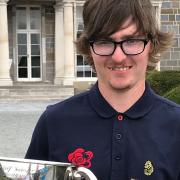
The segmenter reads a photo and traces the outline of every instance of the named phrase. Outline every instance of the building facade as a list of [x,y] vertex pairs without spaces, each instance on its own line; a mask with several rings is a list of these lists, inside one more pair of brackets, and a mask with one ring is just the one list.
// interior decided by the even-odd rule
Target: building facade
[[[1,29],[0,34],[0,86],[11,86],[16,82],[49,82],[60,85],[65,86],[73,85],[74,81],[96,81],[96,75],[82,56],[77,54],[74,42],[80,34],[83,29],[82,12],[83,0],[0,0],[0,25]],[[156,16],[158,19],[158,24],[163,31],[172,31],[175,35],[173,46],[169,52],[165,53],[160,63],[158,64],[157,69],[162,70],[180,70],[180,4],[179,0],[153,0],[152,2],[156,11]]]

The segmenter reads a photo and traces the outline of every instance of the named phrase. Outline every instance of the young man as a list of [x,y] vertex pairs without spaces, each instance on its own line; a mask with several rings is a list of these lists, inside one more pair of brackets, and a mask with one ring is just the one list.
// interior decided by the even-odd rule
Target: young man
[[150,87],[145,81],[145,75],[148,67],[157,61],[158,55],[168,48],[172,37],[169,34],[160,32],[155,21],[153,8],[149,0],[86,0],[84,7],[83,15],[84,21],[84,31],[77,43],[77,48],[89,61],[94,68],[97,74],[98,81],[91,90],[49,107],[43,114],[38,122],[33,135],[31,143],[25,158],[66,162],[70,162],[80,166],[90,168],[99,180],[128,180],[133,179],[146,180],[180,180],[180,106],[155,94]]

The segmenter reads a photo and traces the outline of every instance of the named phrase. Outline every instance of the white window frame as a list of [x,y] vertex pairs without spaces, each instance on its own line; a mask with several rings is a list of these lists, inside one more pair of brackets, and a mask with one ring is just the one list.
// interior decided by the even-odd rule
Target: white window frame
[[[42,34],[42,29],[41,25],[39,30],[31,30],[30,27],[30,8],[32,7],[36,7],[40,9],[40,13],[42,11],[41,6],[37,5],[17,5],[15,8],[15,9],[19,7],[24,7],[28,10],[26,12],[27,24],[27,28],[26,30],[22,29],[24,30],[19,30],[17,27],[17,22],[15,27],[16,41],[16,49],[15,47],[16,51],[16,69],[17,75],[16,73],[17,77],[16,76],[17,80],[18,81],[26,82],[33,81],[31,82],[37,81],[41,81],[42,79],[42,66],[43,68],[42,63],[42,41],[41,43],[42,36],[41,38]],[[18,75],[18,56],[17,39],[17,35],[21,33],[25,33],[28,34],[27,37],[27,50],[28,54],[31,54],[31,49],[29,48],[30,42],[30,34],[37,33],[41,34],[40,35],[40,77],[38,78],[32,78],[32,75],[29,71],[28,73],[28,77],[26,78],[19,78]],[[32,66],[28,65],[28,69],[30,69],[30,67]],[[41,16],[40,19],[42,22]],[[28,56],[27,58],[29,58]]]
[[[81,54],[76,53],[78,52],[76,50],[75,52],[75,76],[76,80],[81,81],[96,81],[97,79],[97,77],[93,77],[92,75],[94,72],[93,68],[89,65],[88,64],[86,65],[77,66],[77,56]],[[76,41],[77,39],[77,32],[78,28],[77,30],[78,26],[77,28],[77,22],[82,22],[83,24],[83,20],[82,18],[78,18],[78,20],[76,15],[77,11],[77,7],[80,7],[84,5],[84,1],[76,1],[76,3],[74,5],[74,20],[75,18],[74,25],[74,36]],[[77,70],[79,69],[81,68],[83,69],[83,73],[85,73],[85,71],[88,67],[88,70],[90,67],[91,71],[90,69],[91,73],[91,77],[84,77],[86,76],[81,77],[77,77]],[[82,55],[83,59],[83,63],[85,61],[84,57]]]

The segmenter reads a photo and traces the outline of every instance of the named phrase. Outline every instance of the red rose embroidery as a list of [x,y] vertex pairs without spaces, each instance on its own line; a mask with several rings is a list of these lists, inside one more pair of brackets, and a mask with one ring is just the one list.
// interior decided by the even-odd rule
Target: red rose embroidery
[[85,151],[84,149],[80,148],[77,149],[73,152],[68,155],[68,158],[69,162],[70,162],[75,165],[78,166],[87,167],[85,168],[90,168],[91,166],[91,160],[93,157],[93,153],[90,151]]

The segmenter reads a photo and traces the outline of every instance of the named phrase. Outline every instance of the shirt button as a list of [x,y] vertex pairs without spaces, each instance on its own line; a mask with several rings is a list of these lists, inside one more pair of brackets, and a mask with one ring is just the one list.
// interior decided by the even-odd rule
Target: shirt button
[[122,139],[122,134],[118,133],[117,135],[116,133],[116,139],[118,140]]
[[117,117],[118,120],[121,121],[123,120],[123,117],[120,113]]
[[121,155],[117,155],[116,157],[115,155],[115,160],[117,161],[121,160]]

